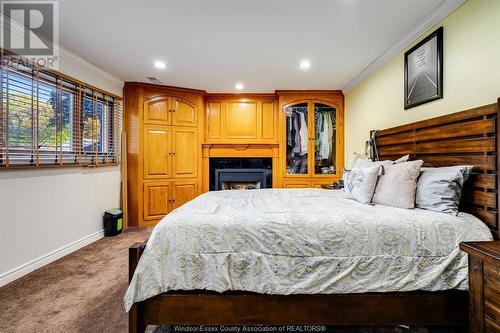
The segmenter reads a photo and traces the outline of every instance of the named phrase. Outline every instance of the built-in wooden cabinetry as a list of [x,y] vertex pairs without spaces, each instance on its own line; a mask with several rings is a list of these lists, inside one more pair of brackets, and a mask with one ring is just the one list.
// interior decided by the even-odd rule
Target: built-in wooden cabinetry
[[280,119],[280,160],[282,187],[289,188],[321,187],[322,184],[329,184],[341,178],[344,161],[344,98],[341,91],[276,91],[279,97]]
[[206,116],[205,143],[273,143],[277,144],[279,142],[278,131],[278,113],[277,96],[274,94],[250,94],[246,95],[224,94],[211,94],[207,96],[206,105]]
[[129,225],[147,226],[155,224],[169,212],[209,189],[209,162],[211,158],[272,158],[272,187],[297,188],[319,187],[323,184],[328,184],[340,179],[344,161],[344,124],[344,101],[341,91],[277,91],[271,94],[208,94],[204,91],[140,83],[126,83],[124,90],[124,127],[127,139],[127,179]]
[[127,142],[128,210],[129,224],[143,226],[155,224],[172,210],[197,196],[201,191],[202,186],[201,157],[201,142],[203,134],[204,91],[137,83],[127,83],[124,88],[125,106],[124,119]]

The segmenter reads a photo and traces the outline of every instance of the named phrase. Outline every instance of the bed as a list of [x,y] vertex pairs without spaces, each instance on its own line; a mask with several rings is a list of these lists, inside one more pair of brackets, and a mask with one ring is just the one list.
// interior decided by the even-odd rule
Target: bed
[[143,332],[147,324],[165,324],[242,325],[246,324],[345,325],[447,325],[467,328],[467,256],[458,249],[459,242],[490,239],[498,236],[497,196],[498,146],[497,137],[498,103],[491,105],[376,132],[375,139],[381,159],[410,154],[413,159],[422,158],[428,166],[474,164],[475,170],[464,191],[462,213],[454,216],[421,210],[407,210],[383,206],[364,205],[344,198],[336,191],[313,189],[210,192],[201,196],[170,214],[155,228],[147,244],[138,244],[129,249],[130,285],[125,298],[125,305],[129,310],[129,332]]

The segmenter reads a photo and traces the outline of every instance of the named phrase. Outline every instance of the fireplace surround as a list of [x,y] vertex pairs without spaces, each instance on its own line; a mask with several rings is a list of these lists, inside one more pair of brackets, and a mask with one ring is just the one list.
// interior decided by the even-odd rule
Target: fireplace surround
[[210,190],[245,189],[249,189],[272,188],[272,158],[210,158],[210,172],[209,176],[210,182]]
[[[266,169],[270,171],[266,176],[266,188],[277,188],[281,187],[280,179],[279,148],[279,144],[238,144],[234,143],[228,144],[208,144],[202,144],[202,155],[203,181],[202,192],[212,191],[215,190],[215,169]],[[226,161],[217,167],[216,166],[217,161]],[[241,160],[241,164],[232,165],[230,164]]]

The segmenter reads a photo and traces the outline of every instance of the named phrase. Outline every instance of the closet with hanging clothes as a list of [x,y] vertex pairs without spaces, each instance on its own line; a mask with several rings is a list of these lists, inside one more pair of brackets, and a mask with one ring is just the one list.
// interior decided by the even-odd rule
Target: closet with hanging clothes
[[308,125],[308,106],[306,102],[301,104],[295,105],[286,108],[286,156],[287,160],[286,167],[286,174],[308,174],[308,150],[309,146]]
[[337,166],[336,161],[336,111],[335,107],[319,103],[314,103],[315,131],[314,162],[315,174],[335,174]]
[[329,184],[341,178],[343,163],[343,95],[340,91],[278,91],[279,101],[282,114],[282,148],[281,152],[282,168],[282,187],[319,187],[324,184]]

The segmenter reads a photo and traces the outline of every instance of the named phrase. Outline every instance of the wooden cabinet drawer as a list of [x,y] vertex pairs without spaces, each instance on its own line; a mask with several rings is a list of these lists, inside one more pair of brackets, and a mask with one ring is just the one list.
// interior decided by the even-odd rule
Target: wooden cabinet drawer
[[283,188],[310,188],[311,186],[311,182],[305,181],[283,180]]
[[500,265],[496,266],[485,262],[484,267],[484,312],[486,317],[487,317],[495,323],[500,322]]
[[336,179],[337,178],[333,179],[317,180],[317,179],[312,181],[312,187],[317,188],[322,188],[322,185],[330,185],[335,181],[339,181]]
[[492,319],[487,316],[485,316],[485,332],[490,333],[500,333],[500,324],[497,323],[499,323],[498,320],[496,320]]
[[496,266],[488,263],[486,263],[484,267],[484,272],[485,282],[498,285],[500,284],[500,265]]
[[469,242],[460,244],[460,249],[469,255],[469,288],[470,324],[470,332],[479,333],[485,332],[490,333],[496,332],[500,333],[500,241],[487,241],[483,242]]
[[336,178],[328,178],[324,179],[312,178],[306,179],[308,178],[302,178],[294,179],[290,177],[291,178],[284,178],[283,181],[283,188],[321,188],[322,185],[329,185],[333,183],[333,181],[337,181]]

